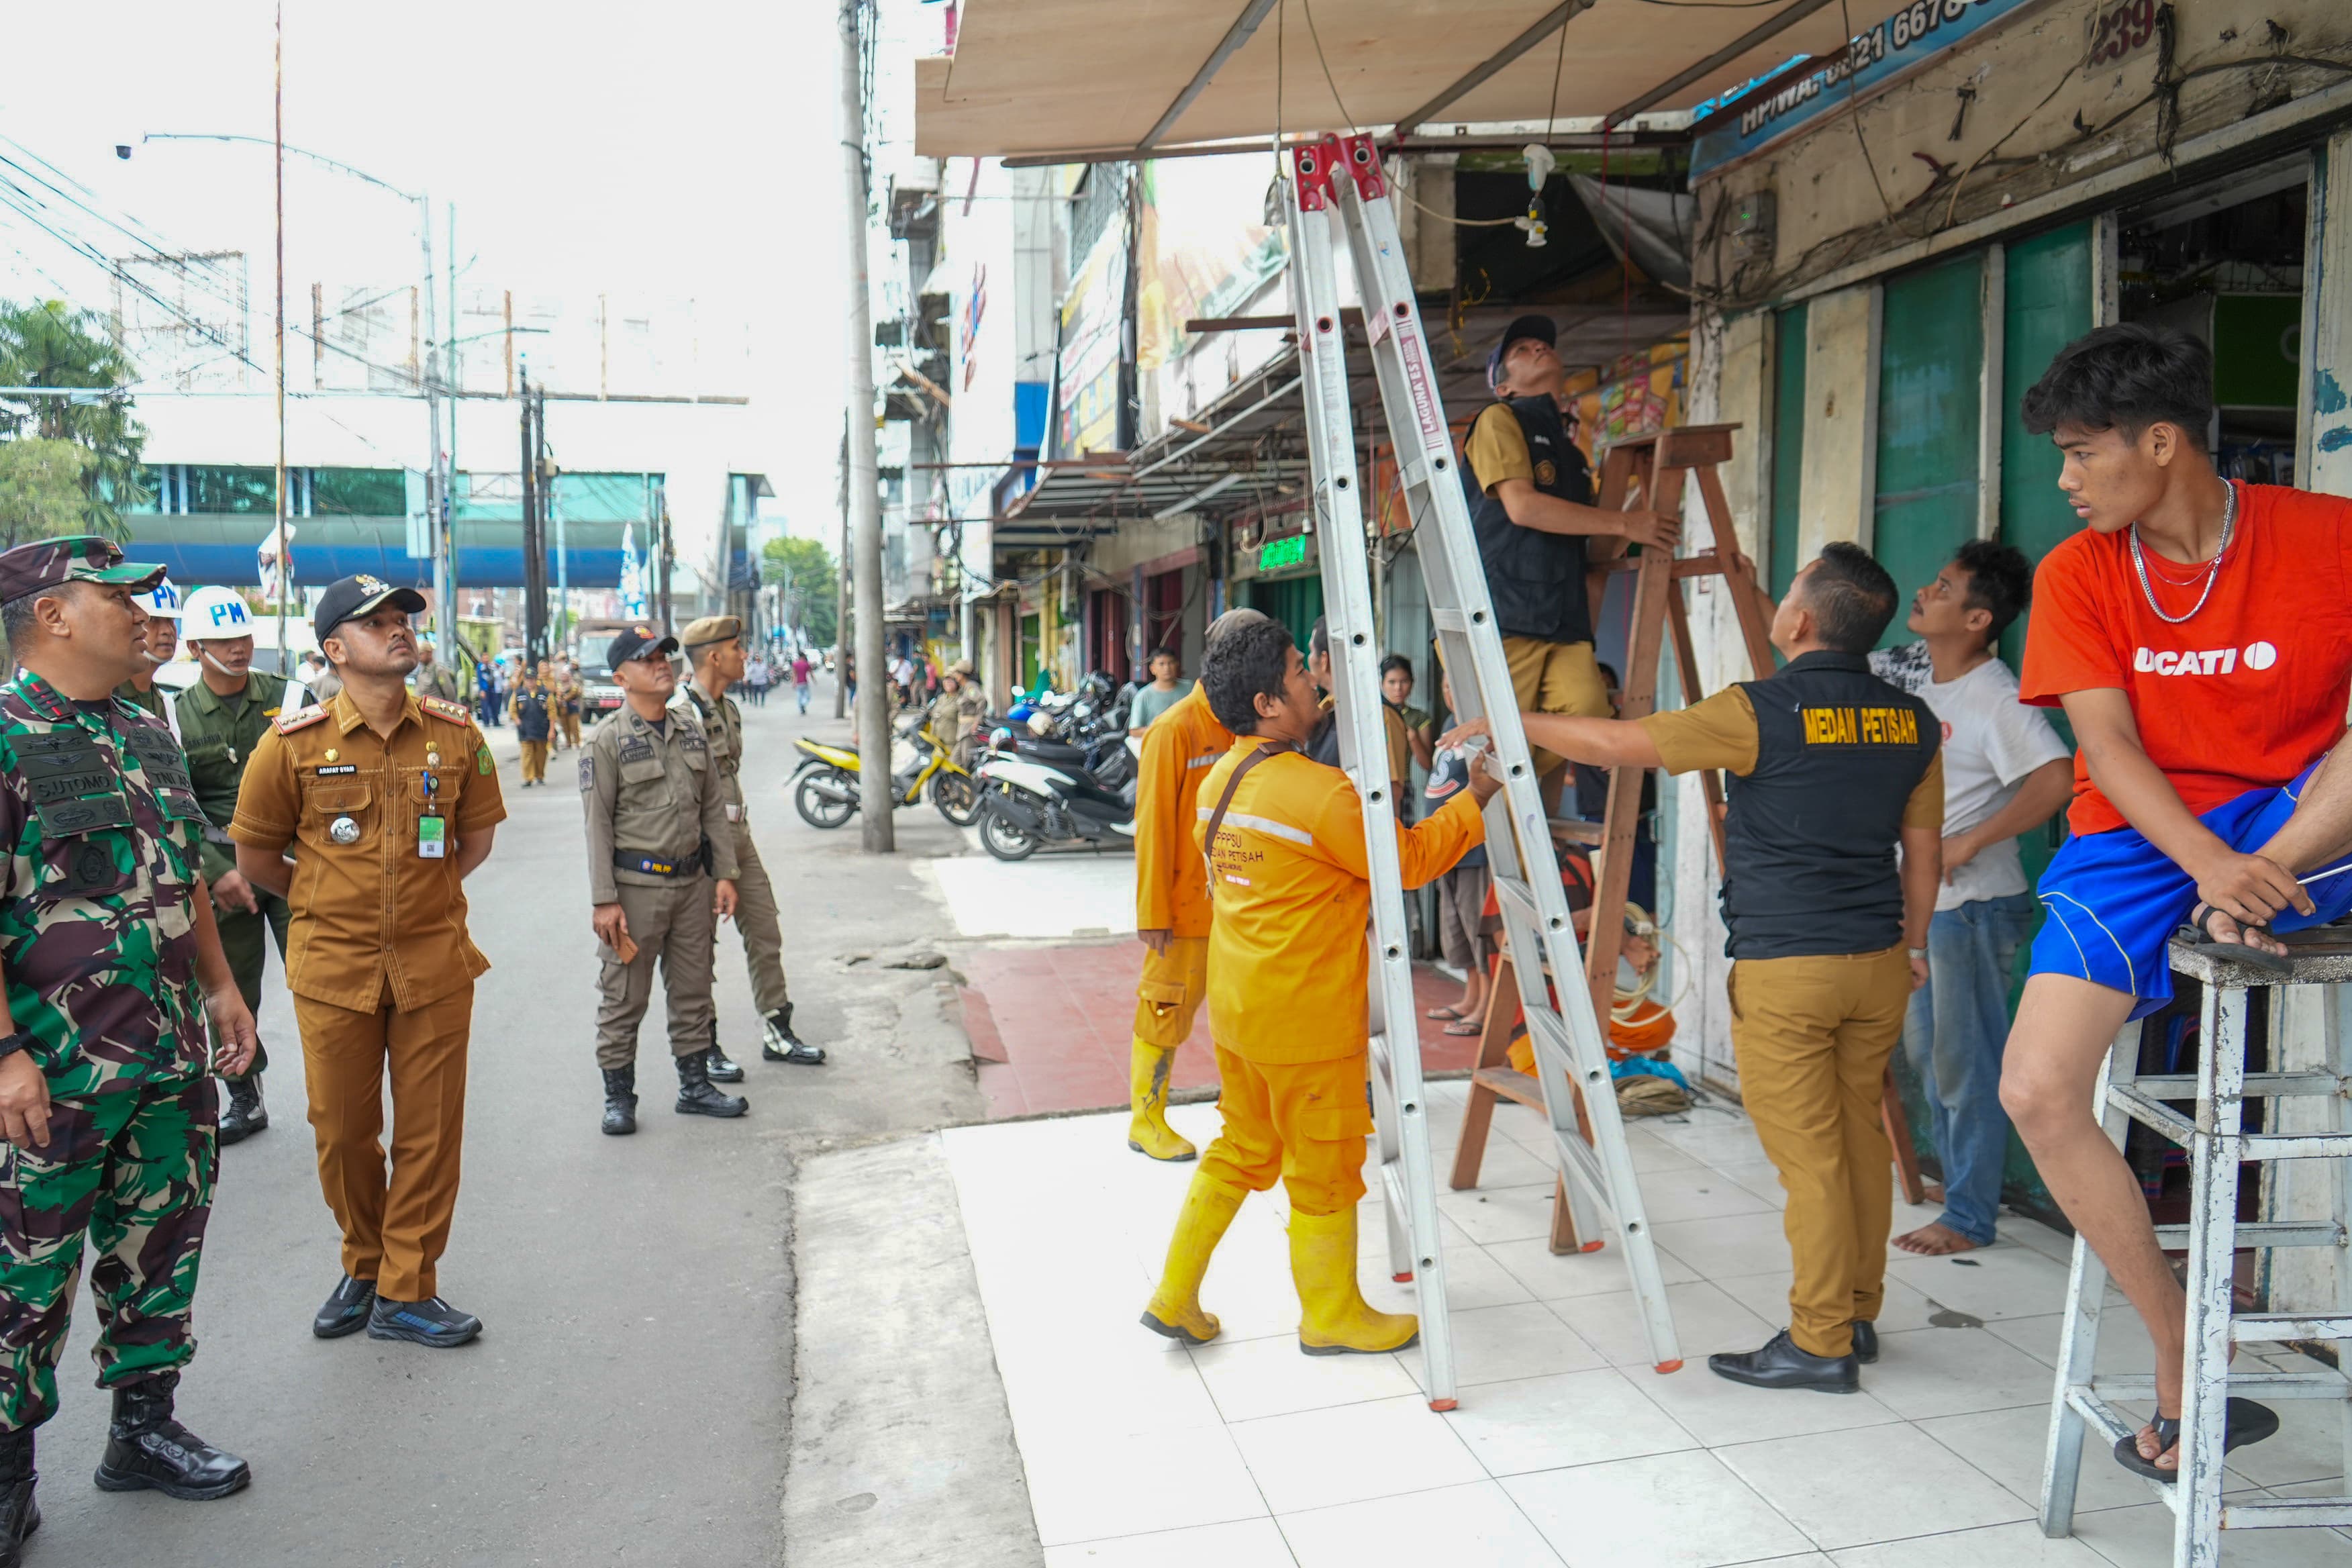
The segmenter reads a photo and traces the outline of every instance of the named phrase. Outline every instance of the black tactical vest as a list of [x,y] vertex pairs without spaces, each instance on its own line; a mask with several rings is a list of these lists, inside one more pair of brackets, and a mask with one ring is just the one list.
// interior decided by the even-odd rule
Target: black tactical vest
[[[1461,469],[1498,630],[1504,635],[1567,643],[1592,640],[1585,576],[1586,554],[1584,537],[1547,533],[1513,524],[1501,500],[1489,494],[1465,458]],[[1572,503],[1591,505],[1593,498],[1591,472],[1581,451],[1571,441],[1556,403],[1546,395],[1507,400],[1525,436],[1538,490]]]
[[1865,656],[1817,650],[1791,662],[1769,679],[1743,684],[1759,727],[1757,764],[1748,776],[1729,779],[1722,906],[1729,935],[1727,951],[1735,960],[1867,953],[1902,942],[1903,903],[1895,854],[1905,806],[1939,750],[1941,725],[1925,703],[1870,674]]

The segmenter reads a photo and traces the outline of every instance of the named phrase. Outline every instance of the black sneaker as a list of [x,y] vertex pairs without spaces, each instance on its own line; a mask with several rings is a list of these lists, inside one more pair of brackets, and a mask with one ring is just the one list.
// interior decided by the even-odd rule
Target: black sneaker
[[362,1280],[345,1275],[314,1317],[313,1334],[321,1339],[341,1338],[365,1327],[376,1297],[373,1280]]
[[423,1301],[404,1302],[378,1297],[366,1324],[369,1337],[379,1340],[403,1340],[436,1348],[455,1347],[473,1340],[483,1329],[479,1319],[453,1308],[437,1296]]

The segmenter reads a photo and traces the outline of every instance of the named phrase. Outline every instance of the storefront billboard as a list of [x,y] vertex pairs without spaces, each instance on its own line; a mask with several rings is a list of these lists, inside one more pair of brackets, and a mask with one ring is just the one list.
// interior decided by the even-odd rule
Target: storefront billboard
[[[1906,76],[1953,45],[2042,0],[1910,0],[1882,21],[1851,39],[1843,54],[1808,72],[1769,79],[1757,89],[1730,101],[1699,125],[1693,144],[1690,173],[1693,182],[1759,152],[1825,114],[1838,110]],[[2135,0],[2116,7],[2127,16],[2137,7]]]

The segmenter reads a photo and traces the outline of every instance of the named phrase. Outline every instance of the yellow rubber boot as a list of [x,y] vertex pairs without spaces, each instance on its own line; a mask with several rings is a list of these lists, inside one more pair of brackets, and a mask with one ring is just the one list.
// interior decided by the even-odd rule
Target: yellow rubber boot
[[1193,1344],[1207,1343],[1220,1333],[1219,1320],[1202,1310],[1197,1296],[1213,1251],[1248,1194],[1204,1173],[1195,1173],[1172,1236],[1160,1284],[1141,1318],[1142,1324],[1156,1332]]
[[1293,1211],[1289,1230],[1293,1272],[1302,1308],[1299,1346],[1305,1354],[1380,1353],[1402,1349],[1418,1340],[1417,1318],[1377,1311],[1362,1300],[1358,1283],[1358,1211],[1352,1206],[1336,1215],[1312,1215]]
[[1130,1068],[1131,1118],[1129,1140],[1129,1148],[1156,1160],[1172,1163],[1190,1162],[1197,1157],[1197,1148],[1169,1127],[1165,1115],[1170,1079],[1176,1053],[1172,1048],[1159,1047],[1139,1039],[1133,1043]]

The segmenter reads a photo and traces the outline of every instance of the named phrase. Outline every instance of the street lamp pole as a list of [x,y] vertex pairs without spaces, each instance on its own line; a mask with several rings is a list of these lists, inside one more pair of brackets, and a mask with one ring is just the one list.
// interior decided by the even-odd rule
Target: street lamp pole
[[285,330],[285,245],[283,93],[283,0],[276,7],[274,69],[275,309],[275,394],[277,441],[275,477],[275,536],[273,547],[277,605],[277,640],[278,673],[289,678],[293,673],[287,643],[286,599],[291,577],[287,535],[288,524]]

